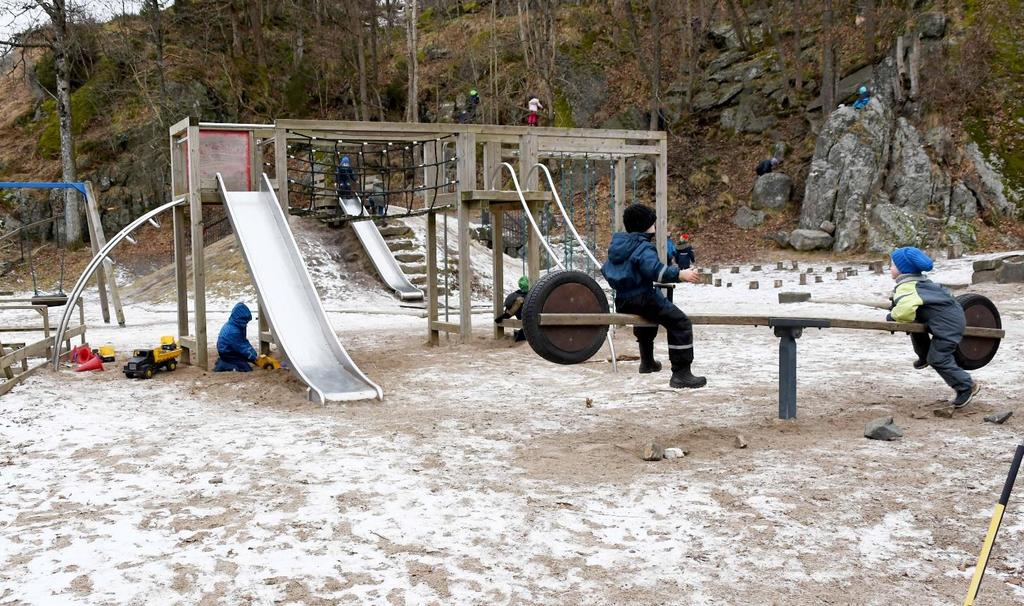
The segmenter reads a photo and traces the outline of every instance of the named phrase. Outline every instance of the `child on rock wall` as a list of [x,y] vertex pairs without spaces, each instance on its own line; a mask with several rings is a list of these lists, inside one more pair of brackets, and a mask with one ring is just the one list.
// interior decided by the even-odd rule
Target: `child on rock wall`
[[[627,232],[614,233],[608,252],[607,260],[602,267],[602,273],[616,293],[615,304],[617,312],[640,315],[652,323],[665,327],[668,333],[668,347],[672,373],[670,388],[698,388],[706,385],[706,378],[692,374],[691,367],[694,359],[692,323],[682,311],[655,289],[654,282],[673,283],[682,281],[697,283],[700,277],[695,269],[682,269],[663,263],[652,240],[655,234],[656,212],[643,204],[633,204],[625,209],[622,219]],[[661,363],[654,359],[653,349],[658,327],[636,326],[633,331],[638,343],[641,359],[639,373],[648,373],[661,371]]]
[[918,357],[912,366],[919,370],[931,366],[948,385],[955,390],[955,397],[951,403],[957,410],[969,404],[980,390],[980,385],[965,371],[958,366],[954,354],[962,338],[965,327],[965,315],[962,307],[946,289],[928,279],[922,274],[933,269],[933,262],[923,251],[914,247],[902,247],[892,253],[891,275],[897,283],[892,298],[893,304],[887,320],[906,323],[917,322],[927,325],[928,333],[911,333],[913,348]]

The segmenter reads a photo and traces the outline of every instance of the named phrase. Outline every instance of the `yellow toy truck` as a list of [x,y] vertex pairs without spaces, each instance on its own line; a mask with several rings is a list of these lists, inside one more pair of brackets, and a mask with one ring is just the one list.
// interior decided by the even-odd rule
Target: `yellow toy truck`
[[182,351],[172,336],[162,336],[160,347],[148,350],[138,349],[134,351],[134,355],[124,367],[123,371],[128,378],[138,378],[151,379],[157,370],[164,369],[168,371],[175,371]]

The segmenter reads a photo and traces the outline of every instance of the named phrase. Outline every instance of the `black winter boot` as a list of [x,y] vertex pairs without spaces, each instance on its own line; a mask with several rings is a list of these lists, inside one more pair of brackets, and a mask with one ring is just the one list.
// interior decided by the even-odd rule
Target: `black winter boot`
[[645,374],[662,371],[662,364],[654,359],[654,343],[653,342],[638,342],[640,357],[639,374]]
[[691,371],[691,365],[688,363],[673,371],[670,383],[670,388],[700,388],[705,386],[707,382],[705,377],[693,375]]

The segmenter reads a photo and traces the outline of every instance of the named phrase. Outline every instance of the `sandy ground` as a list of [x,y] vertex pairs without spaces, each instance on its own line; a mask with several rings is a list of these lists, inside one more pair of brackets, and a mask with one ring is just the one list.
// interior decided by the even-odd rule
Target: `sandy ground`
[[[365,372],[384,387],[385,401],[318,407],[305,402],[303,386],[286,372],[216,375],[186,367],[146,382],[126,380],[116,366],[103,373],[42,372],[0,400],[0,604],[947,604],[961,602],[1020,431],[1017,415],[1001,427],[981,421],[990,411],[1020,409],[1024,288],[1004,286],[975,288],[998,302],[1008,334],[994,363],[974,374],[986,386],[977,402],[948,420],[930,413],[952,394],[932,371],[914,371],[907,337],[852,331],[812,331],[799,340],[799,419],[777,421],[777,340],[767,328],[696,327],[698,371],[709,376],[708,388],[683,392],[667,389],[668,373],[637,375],[634,361],[612,374],[605,350],[588,363],[566,368],[545,362],[524,346],[490,340],[489,318],[478,315],[473,343],[425,347],[425,320],[412,315],[329,314],[342,342]],[[879,310],[842,303],[779,306],[769,285],[777,272],[751,273],[748,265],[729,288],[687,287],[678,298],[691,313],[750,313],[878,318]],[[1024,514],[1012,498],[978,603],[1004,604],[1024,602]],[[128,307],[129,328],[93,327],[89,340],[128,350],[174,332],[172,309],[139,303]],[[815,298],[857,300],[885,297],[892,281],[863,272],[854,279],[809,286]],[[894,443],[863,439],[864,422],[891,414],[907,435]],[[650,439],[688,451],[683,459],[643,462],[638,454]],[[941,263],[934,277],[949,284],[967,282],[969,262]],[[211,303],[210,326],[223,322],[231,301]],[[629,331],[618,331],[619,353],[636,353]],[[762,290],[738,288],[759,276]],[[792,291],[795,272],[778,272]],[[744,435],[748,448],[735,448],[736,435]],[[657,355],[667,358],[662,336]]]

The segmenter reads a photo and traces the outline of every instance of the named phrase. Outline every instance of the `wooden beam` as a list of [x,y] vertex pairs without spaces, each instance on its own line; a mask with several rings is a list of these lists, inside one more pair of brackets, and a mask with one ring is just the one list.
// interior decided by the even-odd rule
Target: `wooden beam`
[[563,152],[568,153],[593,154],[598,155],[603,154],[629,156],[653,156],[659,154],[659,145],[638,145],[628,144],[620,140],[611,140],[595,139],[539,137],[539,152],[548,153],[554,153]]
[[277,128],[274,136],[275,154],[275,177],[277,181],[277,195],[278,201],[283,211],[287,214],[289,206],[288,178],[287,180],[288,169],[287,132],[282,128]]
[[[499,210],[491,215],[492,269],[493,280],[492,287],[492,310],[494,319],[498,317],[504,312],[504,248],[503,235],[504,211]],[[495,324],[493,336],[496,340],[504,337],[504,328],[499,324]]]
[[414,133],[432,134],[436,136],[464,133],[470,133],[484,136],[491,140],[495,137],[503,135],[518,136],[531,133],[543,137],[570,137],[604,139],[621,139],[647,141],[659,141],[668,139],[665,131],[539,127],[472,124],[412,123],[398,122],[370,122],[327,120],[304,120],[280,119],[275,122],[275,127],[296,131],[349,131],[353,133],[364,133],[364,137],[370,138],[368,133],[384,137],[392,134],[398,136]]
[[513,329],[521,329],[523,324],[521,320],[513,318],[503,320],[501,324],[495,326]]
[[439,334],[433,324],[438,320],[437,243],[436,231],[437,227],[436,212],[429,212],[427,216],[426,253],[427,279],[427,300],[428,320],[427,324],[428,332],[428,344],[434,346],[439,345]]
[[[209,370],[207,329],[206,318],[206,304],[205,259],[202,205],[200,194],[200,138],[198,125],[188,127],[189,139],[188,153],[189,157],[189,199],[191,234],[193,291],[195,364],[205,370]],[[191,359],[191,354],[182,357]]]
[[495,141],[489,141],[483,144],[483,163],[482,167],[483,175],[483,179],[482,186],[487,190],[499,190],[501,187],[501,180],[499,170],[500,165],[502,161],[502,143]]
[[453,333],[457,333],[461,334],[461,324],[449,322],[433,321],[430,324],[432,330]]
[[668,234],[667,221],[668,189],[668,163],[667,140],[662,140],[659,144],[659,151],[655,165],[656,189],[656,211],[657,215],[656,226],[656,244],[659,258],[663,263],[667,257],[667,242]]
[[[91,181],[85,181],[88,224],[94,257],[107,242],[102,225],[98,200]],[[97,281],[102,274],[104,281],[109,288],[110,301],[114,308],[115,317],[119,326],[125,326],[125,319],[115,272],[112,263],[109,259],[105,259],[101,265],[101,271],[97,273]],[[104,313],[104,321],[109,323],[109,315]],[[106,293],[101,290],[101,305]]]
[[[519,204],[521,201],[518,192],[505,190],[470,190],[461,192],[462,199],[468,201],[479,201],[512,203]],[[523,198],[528,202],[546,202],[553,200],[552,192],[531,190],[523,192]]]
[[623,220],[623,212],[626,206],[626,163],[624,159],[619,159],[614,162],[614,210],[614,231],[624,231]]
[[[177,331],[179,338],[189,332],[187,270],[186,225],[185,207],[181,204],[172,208],[172,222],[177,314]],[[187,351],[183,358],[188,359]]]
[[472,336],[471,316],[472,274],[471,251],[471,212],[475,203],[461,199],[465,192],[476,189],[476,146],[475,135],[469,131],[458,134],[457,143],[457,168],[458,182],[457,187],[460,197],[458,208],[458,236],[457,240],[459,254],[458,267],[458,275],[460,308],[459,315],[461,328],[459,332],[461,342],[468,342]]

